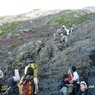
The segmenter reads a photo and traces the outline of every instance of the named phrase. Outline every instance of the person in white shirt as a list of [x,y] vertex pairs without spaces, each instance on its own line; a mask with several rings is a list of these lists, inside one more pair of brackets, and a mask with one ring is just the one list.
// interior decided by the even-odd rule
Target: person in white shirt
[[[80,87],[80,82],[79,82],[79,74],[77,73],[76,68],[75,66],[72,66],[72,74],[73,74],[72,82],[73,82],[73,85],[75,88],[74,90],[76,89],[76,94],[79,91],[79,87]],[[74,92],[75,92],[75,91]]]
[[13,89],[12,89],[15,85],[16,87],[17,82],[20,81],[20,77],[18,69],[15,69],[14,74],[15,72],[15,76],[13,76],[9,78],[8,79],[8,87],[10,87],[9,92],[8,90],[8,95],[13,95]]

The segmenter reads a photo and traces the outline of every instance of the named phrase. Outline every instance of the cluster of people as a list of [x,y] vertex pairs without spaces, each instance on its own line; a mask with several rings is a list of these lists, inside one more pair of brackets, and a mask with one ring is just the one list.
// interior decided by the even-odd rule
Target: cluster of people
[[92,95],[90,91],[89,91],[87,87],[87,83],[84,81],[79,81],[79,75],[76,70],[76,67],[74,66],[72,66],[71,70],[68,71],[68,74],[64,74],[63,77],[63,79],[60,85],[60,94],[63,95]]
[[[59,93],[60,91],[60,95],[92,95],[90,91],[88,90],[87,83],[84,81],[79,81],[79,75],[76,70],[76,67],[74,66],[72,66],[72,68],[68,70],[68,74],[64,74],[63,77],[62,81],[61,82],[59,90],[60,89]],[[32,62],[34,61],[30,60],[29,59],[28,64],[25,68],[24,71],[24,76],[21,78],[20,79],[19,69],[15,69],[14,71],[15,75],[9,78],[8,79],[8,87],[9,87],[8,91],[8,95],[14,95],[13,89],[16,87],[17,87],[17,83],[19,82],[18,91],[20,94],[20,95],[24,95],[22,88],[23,90],[24,88],[21,87],[23,87],[23,83],[25,80],[29,80],[33,81],[34,88],[33,89],[33,93],[32,95],[37,95],[38,91],[38,79],[36,75],[34,74],[34,70],[35,69],[31,68],[31,62]],[[4,75],[1,69],[0,71],[0,77],[1,79]],[[27,95],[31,95],[32,94],[29,94]],[[25,90],[26,89],[28,88],[25,88]]]
[[[71,35],[72,32],[76,30],[76,25],[74,23],[70,29],[67,29],[65,25],[62,26],[61,29],[57,29],[56,33],[54,33],[54,39],[57,37],[62,39],[60,39],[61,43],[65,46],[68,46],[68,36]],[[61,37],[58,37],[59,36]]]
[[[20,86],[25,80],[30,80],[31,81],[32,80],[33,81],[33,84],[34,86],[33,86],[34,88],[33,88],[33,94],[32,95],[36,95],[38,93],[38,78],[36,76],[34,76],[34,69],[31,67],[27,66],[32,63],[31,62],[33,62],[33,61],[30,61],[28,62],[28,65],[25,67],[25,69],[24,69],[24,76],[23,77],[20,77],[20,74],[19,74],[19,69],[16,68],[14,71],[14,76],[12,76],[12,77],[8,78],[8,91],[7,92],[8,92],[8,95],[17,95],[17,94],[14,94],[14,89],[18,88],[17,90],[18,90],[18,94],[23,93],[21,91],[24,91],[22,89],[24,89],[22,88],[21,90],[21,87]],[[0,78],[2,78],[5,75],[3,73],[2,70],[0,70]],[[24,95],[24,93],[20,95]],[[30,95],[29,93],[28,95]],[[34,64],[35,64],[35,63]],[[32,79],[33,79],[33,80]]]

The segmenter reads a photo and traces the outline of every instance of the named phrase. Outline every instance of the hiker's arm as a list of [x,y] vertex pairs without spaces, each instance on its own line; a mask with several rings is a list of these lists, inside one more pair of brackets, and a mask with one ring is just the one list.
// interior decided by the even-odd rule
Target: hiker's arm
[[3,78],[4,76],[3,72],[4,71],[0,70],[0,78]]
[[37,78],[34,78],[35,90],[35,94],[39,93],[38,92],[38,82]]
[[74,82],[78,82],[78,79],[74,80],[72,81]]
[[15,69],[15,76],[13,76],[14,80],[15,81],[19,81],[20,79],[20,77],[18,69]]
[[24,74],[28,73],[27,72],[28,66],[26,66],[24,70]]

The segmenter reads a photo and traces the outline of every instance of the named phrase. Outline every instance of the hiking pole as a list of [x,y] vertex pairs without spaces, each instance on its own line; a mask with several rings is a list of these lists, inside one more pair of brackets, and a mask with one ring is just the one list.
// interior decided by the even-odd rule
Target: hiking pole
[[9,91],[11,87],[10,87],[5,91],[4,95],[6,95],[8,91]]

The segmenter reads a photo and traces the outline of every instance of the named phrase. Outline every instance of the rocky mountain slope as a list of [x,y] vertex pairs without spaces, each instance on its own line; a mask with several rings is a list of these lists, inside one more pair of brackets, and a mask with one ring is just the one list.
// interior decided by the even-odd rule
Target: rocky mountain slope
[[[93,78],[94,75],[95,77],[95,13],[91,14],[84,11],[78,11],[80,10],[75,11],[65,10],[67,11],[62,11],[53,15],[49,15],[35,19],[29,19],[25,21],[22,21],[7,23],[1,26],[0,27],[0,69],[1,67],[5,74],[4,81],[5,79],[4,83],[8,83],[6,82],[8,78],[8,77],[12,76],[14,68],[21,67],[20,72],[20,74],[22,77],[24,68],[27,64],[27,58],[32,57],[38,65],[39,67],[39,81],[40,79],[39,88],[39,94],[37,95],[58,95],[58,86],[62,78],[63,74],[67,73],[68,69],[72,67],[71,66],[75,65],[77,68],[77,70],[80,75],[81,79],[86,79],[84,80],[88,81],[90,76]],[[71,33],[68,37],[69,44],[68,47],[62,45],[60,41],[60,37],[54,39],[53,35],[57,30],[57,29],[61,28],[64,23],[69,29],[71,27],[72,23],[76,23],[77,29]],[[40,40],[43,43],[39,43]],[[87,13],[86,15],[83,13]],[[86,20],[83,19],[86,18]],[[73,15],[68,15],[71,14]]]
[[14,21],[23,21],[30,20],[40,17],[46,16],[51,14],[55,14],[63,10],[51,10],[39,9],[35,9],[31,11],[30,12],[17,15],[9,16],[0,16],[0,25],[3,25],[5,23],[10,23]]

